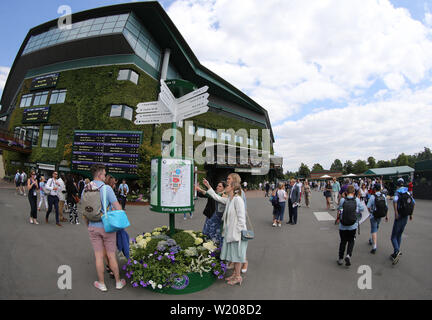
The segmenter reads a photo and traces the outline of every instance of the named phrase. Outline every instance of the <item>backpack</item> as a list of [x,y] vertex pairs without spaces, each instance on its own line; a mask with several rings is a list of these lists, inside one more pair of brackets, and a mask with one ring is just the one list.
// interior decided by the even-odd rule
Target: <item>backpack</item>
[[280,205],[278,196],[277,191],[276,193],[272,200],[272,204],[276,209],[280,208]]
[[414,203],[413,199],[410,194],[408,192],[404,193],[399,193],[397,204],[398,210],[398,212],[402,217],[411,216],[413,212],[414,208]]
[[356,199],[356,198],[351,199],[345,198],[343,206],[343,211],[342,215],[341,224],[345,226],[351,226],[355,224],[357,220],[356,211],[357,206]]
[[375,195],[375,211],[373,212],[373,216],[376,218],[381,218],[386,216],[387,214],[388,208],[386,205],[385,198],[381,193],[378,197],[378,195]]
[[102,205],[101,201],[100,190],[105,184],[104,184],[99,188],[96,187],[94,183],[90,183],[86,188],[81,198],[81,200],[77,206],[78,213],[85,217],[92,222],[98,222],[102,220],[101,215],[102,217]]

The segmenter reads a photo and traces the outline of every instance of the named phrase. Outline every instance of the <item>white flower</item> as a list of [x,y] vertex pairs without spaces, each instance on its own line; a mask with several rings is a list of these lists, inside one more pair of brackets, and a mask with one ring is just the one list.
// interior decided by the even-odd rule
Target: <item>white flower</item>
[[159,284],[157,287],[160,289],[162,289],[162,285]]
[[154,254],[150,254],[149,257],[152,257],[153,255]]
[[168,253],[163,254],[166,256],[167,256],[170,254]]

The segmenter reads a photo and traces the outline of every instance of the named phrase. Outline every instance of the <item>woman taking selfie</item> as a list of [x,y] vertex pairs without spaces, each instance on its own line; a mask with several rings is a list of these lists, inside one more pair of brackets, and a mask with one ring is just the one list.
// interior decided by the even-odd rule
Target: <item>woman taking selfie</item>
[[37,191],[39,188],[38,182],[36,178],[36,173],[32,169],[30,179],[27,180],[28,197],[31,208],[30,219],[30,223],[38,225],[39,224],[37,220]]

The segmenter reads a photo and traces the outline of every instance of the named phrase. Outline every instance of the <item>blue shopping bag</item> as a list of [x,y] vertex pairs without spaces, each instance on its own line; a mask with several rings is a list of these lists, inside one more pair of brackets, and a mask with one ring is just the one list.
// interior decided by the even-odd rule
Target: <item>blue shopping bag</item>
[[130,223],[124,210],[107,211],[107,203],[106,188],[102,188],[103,190],[103,210],[102,221],[104,225],[105,232],[110,233],[119,231],[126,228],[130,226]]

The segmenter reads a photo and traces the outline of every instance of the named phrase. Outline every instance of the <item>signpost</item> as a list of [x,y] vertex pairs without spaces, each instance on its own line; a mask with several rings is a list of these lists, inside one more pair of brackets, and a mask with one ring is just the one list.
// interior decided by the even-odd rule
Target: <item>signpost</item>
[[193,212],[193,181],[194,171],[193,160],[179,159],[175,159],[176,137],[177,122],[209,111],[208,104],[209,95],[207,92],[209,87],[205,86],[176,99],[164,80],[161,80],[161,90],[157,101],[143,103],[137,104],[135,125],[151,124],[172,123],[172,127],[173,133],[171,137],[171,145],[173,146],[170,154],[171,159],[156,158],[152,160],[151,211],[169,213],[170,235],[174,234],[175,230],[175,213]]

